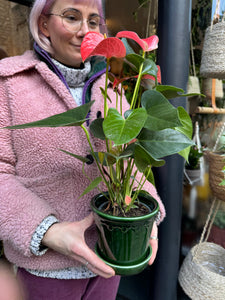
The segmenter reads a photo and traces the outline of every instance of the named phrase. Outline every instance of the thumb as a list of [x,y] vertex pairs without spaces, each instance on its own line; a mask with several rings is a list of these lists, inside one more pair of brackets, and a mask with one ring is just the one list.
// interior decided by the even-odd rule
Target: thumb
[[79,222],[81,227],[84,231],[94,223],[94,218],[93,213],[90,213],[89,215]]

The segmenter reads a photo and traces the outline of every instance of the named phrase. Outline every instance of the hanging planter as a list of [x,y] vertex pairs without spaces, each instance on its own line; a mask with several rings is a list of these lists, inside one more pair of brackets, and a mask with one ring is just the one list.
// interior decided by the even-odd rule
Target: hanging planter
[[198,169],[193,170],[185,168],[185,172],[184,170],[186,177],[187,177],[190,184],[191,185],[201,185],[201,171],[202,170]]
[[197,121],[195,124],[195,132],[193,137],[193,141],[197,144],[190,147],[190,151],[189,153],[188,160],[185,165],[184,172],[184,174],[188,182],[191,186],[202,185],[203,185],[204,179],[204,162],[202,149],[199,134],[199,126]]
[[200,70],[200,74],[204,77],[223,79],[225,78],[225,22],[221,22],[217,23],[208,27],[205,33],[205,35],[202,53],[201,63]]
[[[211,98],[212,96],[212,78],[204,78],[202,81],[202,91],[205,96],[206,94],[206,97]],[[215,98],[220,98],[222,99],[224,95],[223,88],[223,81],[218,79],[215,79]],[[225,74],[224,75],[225,77]]]
[[[200,94],[200,87],[199,78],[196,76],[189,76],[187,90],[188,95],[190,92],[190,94],[192,93],[196,93]],[[196,97],[200,97],[198,96],[193,96]],[[189,96],[188,98],[190,98]]]
[[148,212],[147,214],[140,216],[132,217],[114,216],[107,213],[108,199],[105,194],[99,194],[92,199],[91,206],[94,213],[95,222],[99,233],[99,239],[96,248],[96,253],[110,266],[114,269],[117,275],[133,275],[139,273],[144,270],[146,266],[147,266],[152,254],[152,250],[149,244],[150,235],[152,230],[153,223],[158,212],[159,208],[157,201],[152,197],[145,193],[139,193],[138,202],[143,205]]
[[224,261],[225,253],[225,249],[217,244],[206,242],[194,246],[186,257],[182,265],[180,270],[178,279],[181,286],[185,292],[191,299],[200,300],[208,299],[211,300],[220,299],[224,299],[225,291],[225,280],[224,271],[225,265]]
[[224,122],[219,133],[215,144],[212,150],[213,151],[209,151],[205,154],[208,160],[209,168],[209,184],[213,194],[216,198],[222,201],[225,201],[225,185],[221,183],[224,182],[224,172],[223,172],[225,164],[225,153],[221,151],[224,149],[222,148],[218,150],[220,142],[221,139],[224,132],[225,126],[225,122]]
[[210,187],[214,196],[219,199],[223,201],[225,201],[225,186],[219,184],[223,181],[224,177],[224,173],[222,171],[225,164],[225,154],[211,152],[207,152],[207,156],[209,164],[209,181]]
[[[189,94],[196,93],[200,94],[200,87],[199,78],[196,76],[189,76],[187,88],[187,93]],[[199,96],[189,96],[188,99],[188,108],[189,114],[193,114],[195,112],[197,105],[198,107],[199,101]]]
[[179,282],[184,291],[191,299],[200,300],[206,300],[204,299],[213,300],[223,300],[225,293],[225,249],[218,245],[213,243],[207,242],[215,217],[220,205],[220,200],[214,198],[205,224],[198,244],[191,248],[188,254],[185,258],[181,266],[178,277]]

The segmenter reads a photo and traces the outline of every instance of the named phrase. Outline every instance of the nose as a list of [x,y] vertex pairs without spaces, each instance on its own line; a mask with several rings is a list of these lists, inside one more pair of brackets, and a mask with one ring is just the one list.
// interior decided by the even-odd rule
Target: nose
[[86,33],[90,31],[89,28],[87,20],[83,20],[81,24],[81,27],[80,30],[76,33],[80,36],[85,36]]

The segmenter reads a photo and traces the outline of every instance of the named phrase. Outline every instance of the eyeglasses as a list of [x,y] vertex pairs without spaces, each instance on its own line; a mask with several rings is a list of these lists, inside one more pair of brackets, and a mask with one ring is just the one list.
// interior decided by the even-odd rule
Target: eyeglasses
[[[78,32],[81,28],[83,24],[84,20],[82,14],[78,11],[74,9],[69,9],[60,14],[49,13],[48,15],[58,16],[61,17],[64,28],[73,33],[74,33]],[[104,19],[100,16],[96,14],[95,14],[88,19],[86,21],[88,25],[89,30],[96,30],[101,25],[105,25]]]

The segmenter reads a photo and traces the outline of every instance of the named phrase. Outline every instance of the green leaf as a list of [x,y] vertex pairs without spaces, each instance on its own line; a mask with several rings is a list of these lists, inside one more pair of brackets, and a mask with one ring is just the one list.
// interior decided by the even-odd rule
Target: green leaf
[[105,96],[110,102],[111,104],[112,102],[112,100],[111,99],[106,92],[105,89],[104,90],[101,86],[100,88],[101,92],[104,98]]
[[135,159],[135,163],[137,167],[140,172],[144,172],[145,171],[147,167],[151,166],[160,167],[164,165],[165,163],[165,161],[163,160],[159,160],[155,159],[147,152],[145,148],[143,148],[140,144],[136,144],[135,147],[134,157]]
[[138,73],[139,70],[142,63],[143,63],[143,67],[141,75],[143,75],[147,74],[151,75],[155,77],[157,77],[158,68],[157,67],[154,61],[150,59],[145,59],[141,56],[137,54],[128,54],[126,57],[126,59],[129,63],[133,65],[134,68],[133,69]]
[[138,137],[138,140],[141,146],[155,159],[163,158],[164,157],[177,153],[186,148],[194,144],[192,140],[191,140],[181,133],[176,131],[177,130],[170,129],[166,129],[158,132],[152,131],[145,129],[144,128]]
[[6,128],[11,129],[21,129],[25,128],[42,127],[54,127],[75,126],[79,126],[83,124],[86,120],[86,117],[89,111],[91,106],[93,105],[94,101],[90,102],[75,108],[59,114],[54,115],[44,119],[29,123],[18,125],[6,127]]
[[95,137],[101,139],[101,140],[105,140],[105,135],[103,129],[103,125],[102,127],[104,119],[102,118],[97,118],[99,119],[95,119],[90,125],[90,130]]
[[162,93],[167,99],[171,99],[179,97],[198,96],[206,97],[205,96],[205,95],[197,93],[184,94],[184,90],[183,89],[168,85],[157,85],[155,88],[157,91]]
[[190,140],[192,138],[193,132],[193,128],[192,121],[189,115],[186,110],[182,107],[179,107],[177,108],[180,121],[181,121],[182,127],[176,127],[175,129],[180,132],[187,136]]
[[132,143],[130,144],[129,144],[123,152],[119,155],[119,159],[122,158],[126,158],[133,157],[134,155],[135,145],[136,144]]
[[145,176],[149,182],[153,184],[155,187],[155,182],[154,175],[152,170],[151,168],[150,172],[147,170],[144,172]]
[[223,179],[219,184],[219,186],[224,186],[225,184],[225,179]]
[[138,0],[139,4],[142,5],[146,4],[150,1],[148,0]]
[[126,49],[126,53],[127,55],[130,54],[134,54],[135,53],[131,46],[129,44],[126,38],[123,38],[121,39]]
[[141,64],[144,62],[144,58],[141,56],[137,54],[133,53],[134,54],[129,54],[126,56],[126,60],[130,63],[135,67],[135,71],[138,72]]
[[190,149],[191,146],[190,146],[185,149],[180,151],[178,154],[183,157],[187,162],[188,160]]
[[[192,121],[189,115],[186,110],[182,107],[178,107],[179,118],[183,126],[181,127],[176,127],[175,130],[176,130],[188,137],[190,139],[191,139],[193,134],[193,130]],[[179,152],[179,156],[180,154],[187,162],[190,150],[190,146],[185,149]]]
[[154,76],[156,79],[157,77],[158,69],[156,65],[153,60],[149,59],[145,59],[143,66],[142,75],[145,75],[146,74]]
[[83,162],[84,163],[86,163],[90,161],[87,157],[83,157],[67,151],[61,149],[59,150],[67,154],[72,156],[77,159]]
[[144,108],[140,108],[133,110],[131,114],[130,113],[126,120],[122,117],[116,109],[112,108],[108,109],[108,114],[106,118],[103,123],[103,129],[105,134],[108,139],[113,141],[115,144],[115,146],[125,144],[129,142],[137,136],[140,132],[143,127],[147,117],[147,113],[145,109]]
[[142,107],[144,107],[148,113],[148,117],[144,126],[147,129],[155,131],[164,129],[169,128],[171,128],[182,125],[179,118],[178,111],[162,94],[154,90],[147,90],[147,91],[143,93],[141,101]]
[[155,91],[156,90],[161,93],[168,99],[177,98],[175,97],[180,97],[184,92],[184,90],[183,89],[172,86],[166,85],[158,85],[155,87]]
[[95,156],[98,161],[99,161],[101,165],[105,166],[109,166],[115,164],[118,158],[118,157],[110,153],[106,152],[95,152]]
[[80,198],[95,188],[102,182],[102,177],[98,177],[96,178],[95,178],[85,190],[80,196],[79,198]]

